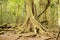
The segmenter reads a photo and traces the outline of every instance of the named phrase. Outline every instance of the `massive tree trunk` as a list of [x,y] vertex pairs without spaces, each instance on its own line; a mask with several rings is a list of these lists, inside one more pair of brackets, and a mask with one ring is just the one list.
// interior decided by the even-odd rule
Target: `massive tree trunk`
[[[47,29],[46,29],[36,20],[34,14],[33,16],[32,8],[32,4],[33,0],[25,0],[26,6],[26,19],[22,26],[20,27],[25,28],[27,29],[22,29],[22,31],[26,31],[24,30],[28,31],[32,31],[30,29],[34,28],[33,29],[34,33],[38,33],[36,32],[39,31],[37,32],[42,34],[46,33]],[[19,28],[19,30],[20,30],[20,29]]]

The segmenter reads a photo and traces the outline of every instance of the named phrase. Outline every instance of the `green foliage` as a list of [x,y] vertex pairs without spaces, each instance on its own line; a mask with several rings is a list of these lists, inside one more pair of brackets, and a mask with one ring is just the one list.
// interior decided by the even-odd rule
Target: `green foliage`
[[[2,3],[0,3],[1,5],[0,5],[0,14],[1,16],[0,16],[0,24],[7,23],[7,22],[13,23],[16,22],[16,14],[19,14],[19,15],[17,15],[17,16],[20,16],[18,17],[19,19],[18,20],[20,20],[18,21],[20,23],[24,21],[23,18],[25,18],[24,14],[25,15],[25,7],[24,7],[24,0],[2,0],[2,1],[0,1],[0,2],[2,2]],[[16,12],[17,10],[16,9],[18,8],[18,5],[19,5],[19,12]],[[20,22],[19,21],[20,21]],[[2,23],[1,23],[2,22]]]

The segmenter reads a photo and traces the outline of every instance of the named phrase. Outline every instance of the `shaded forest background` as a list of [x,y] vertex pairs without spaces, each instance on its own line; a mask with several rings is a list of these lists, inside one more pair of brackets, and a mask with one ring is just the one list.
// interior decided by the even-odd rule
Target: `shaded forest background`
[[1,29],[6,30],[7,29],[8,31],[8,28],[11,29],[21,32],[19,31],[23,32],[21,31],[26,32],[30,32],[31,30],[36,33],[38,32],[36,32],[39,28],[39,33],[41,33],[41,34],[47,31],[52,32],[57,32],[60,24],[60,13],[59,15],[60,11],[59,13],[60,9],[60,4],[59,6],[60,2],[59,0],[0,0],[0,30],[3,30]]

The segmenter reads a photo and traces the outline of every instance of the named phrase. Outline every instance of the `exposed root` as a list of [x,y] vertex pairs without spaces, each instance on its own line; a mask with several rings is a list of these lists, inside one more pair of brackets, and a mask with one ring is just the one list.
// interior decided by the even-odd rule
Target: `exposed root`
[[[29,31],[31,27],[32,28],[33,28],[34,33],[38,34],[37,33],[37,29],[39,29],[39,33],[41,34],[50,33],[48,31],[50,30],[48,30],[44,27],[35,19],[33,14],[32,11],[32,5],[30,0],[26,0],[27,5],[26,3],[26,9],[27,11],[26,12],[27,16],[25,17],[27,17],[25,22],[24,22],[22,26],[19,27],[18,25],[18,29],[17,32],[18,30],[25,31]],[[32,25],[31,26],[31,24],[32,24]]]

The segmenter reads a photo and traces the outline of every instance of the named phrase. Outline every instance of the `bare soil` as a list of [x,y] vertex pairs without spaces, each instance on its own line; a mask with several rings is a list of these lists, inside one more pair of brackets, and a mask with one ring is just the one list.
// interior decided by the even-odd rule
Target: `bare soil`
[[11,32],[7,32],[5,33],[0,35],[0,40],[55,40],[55,39],[50,37],[47,35],[43,35],[37,34],[37,35],[33,33],[27,33],[15,34]]

